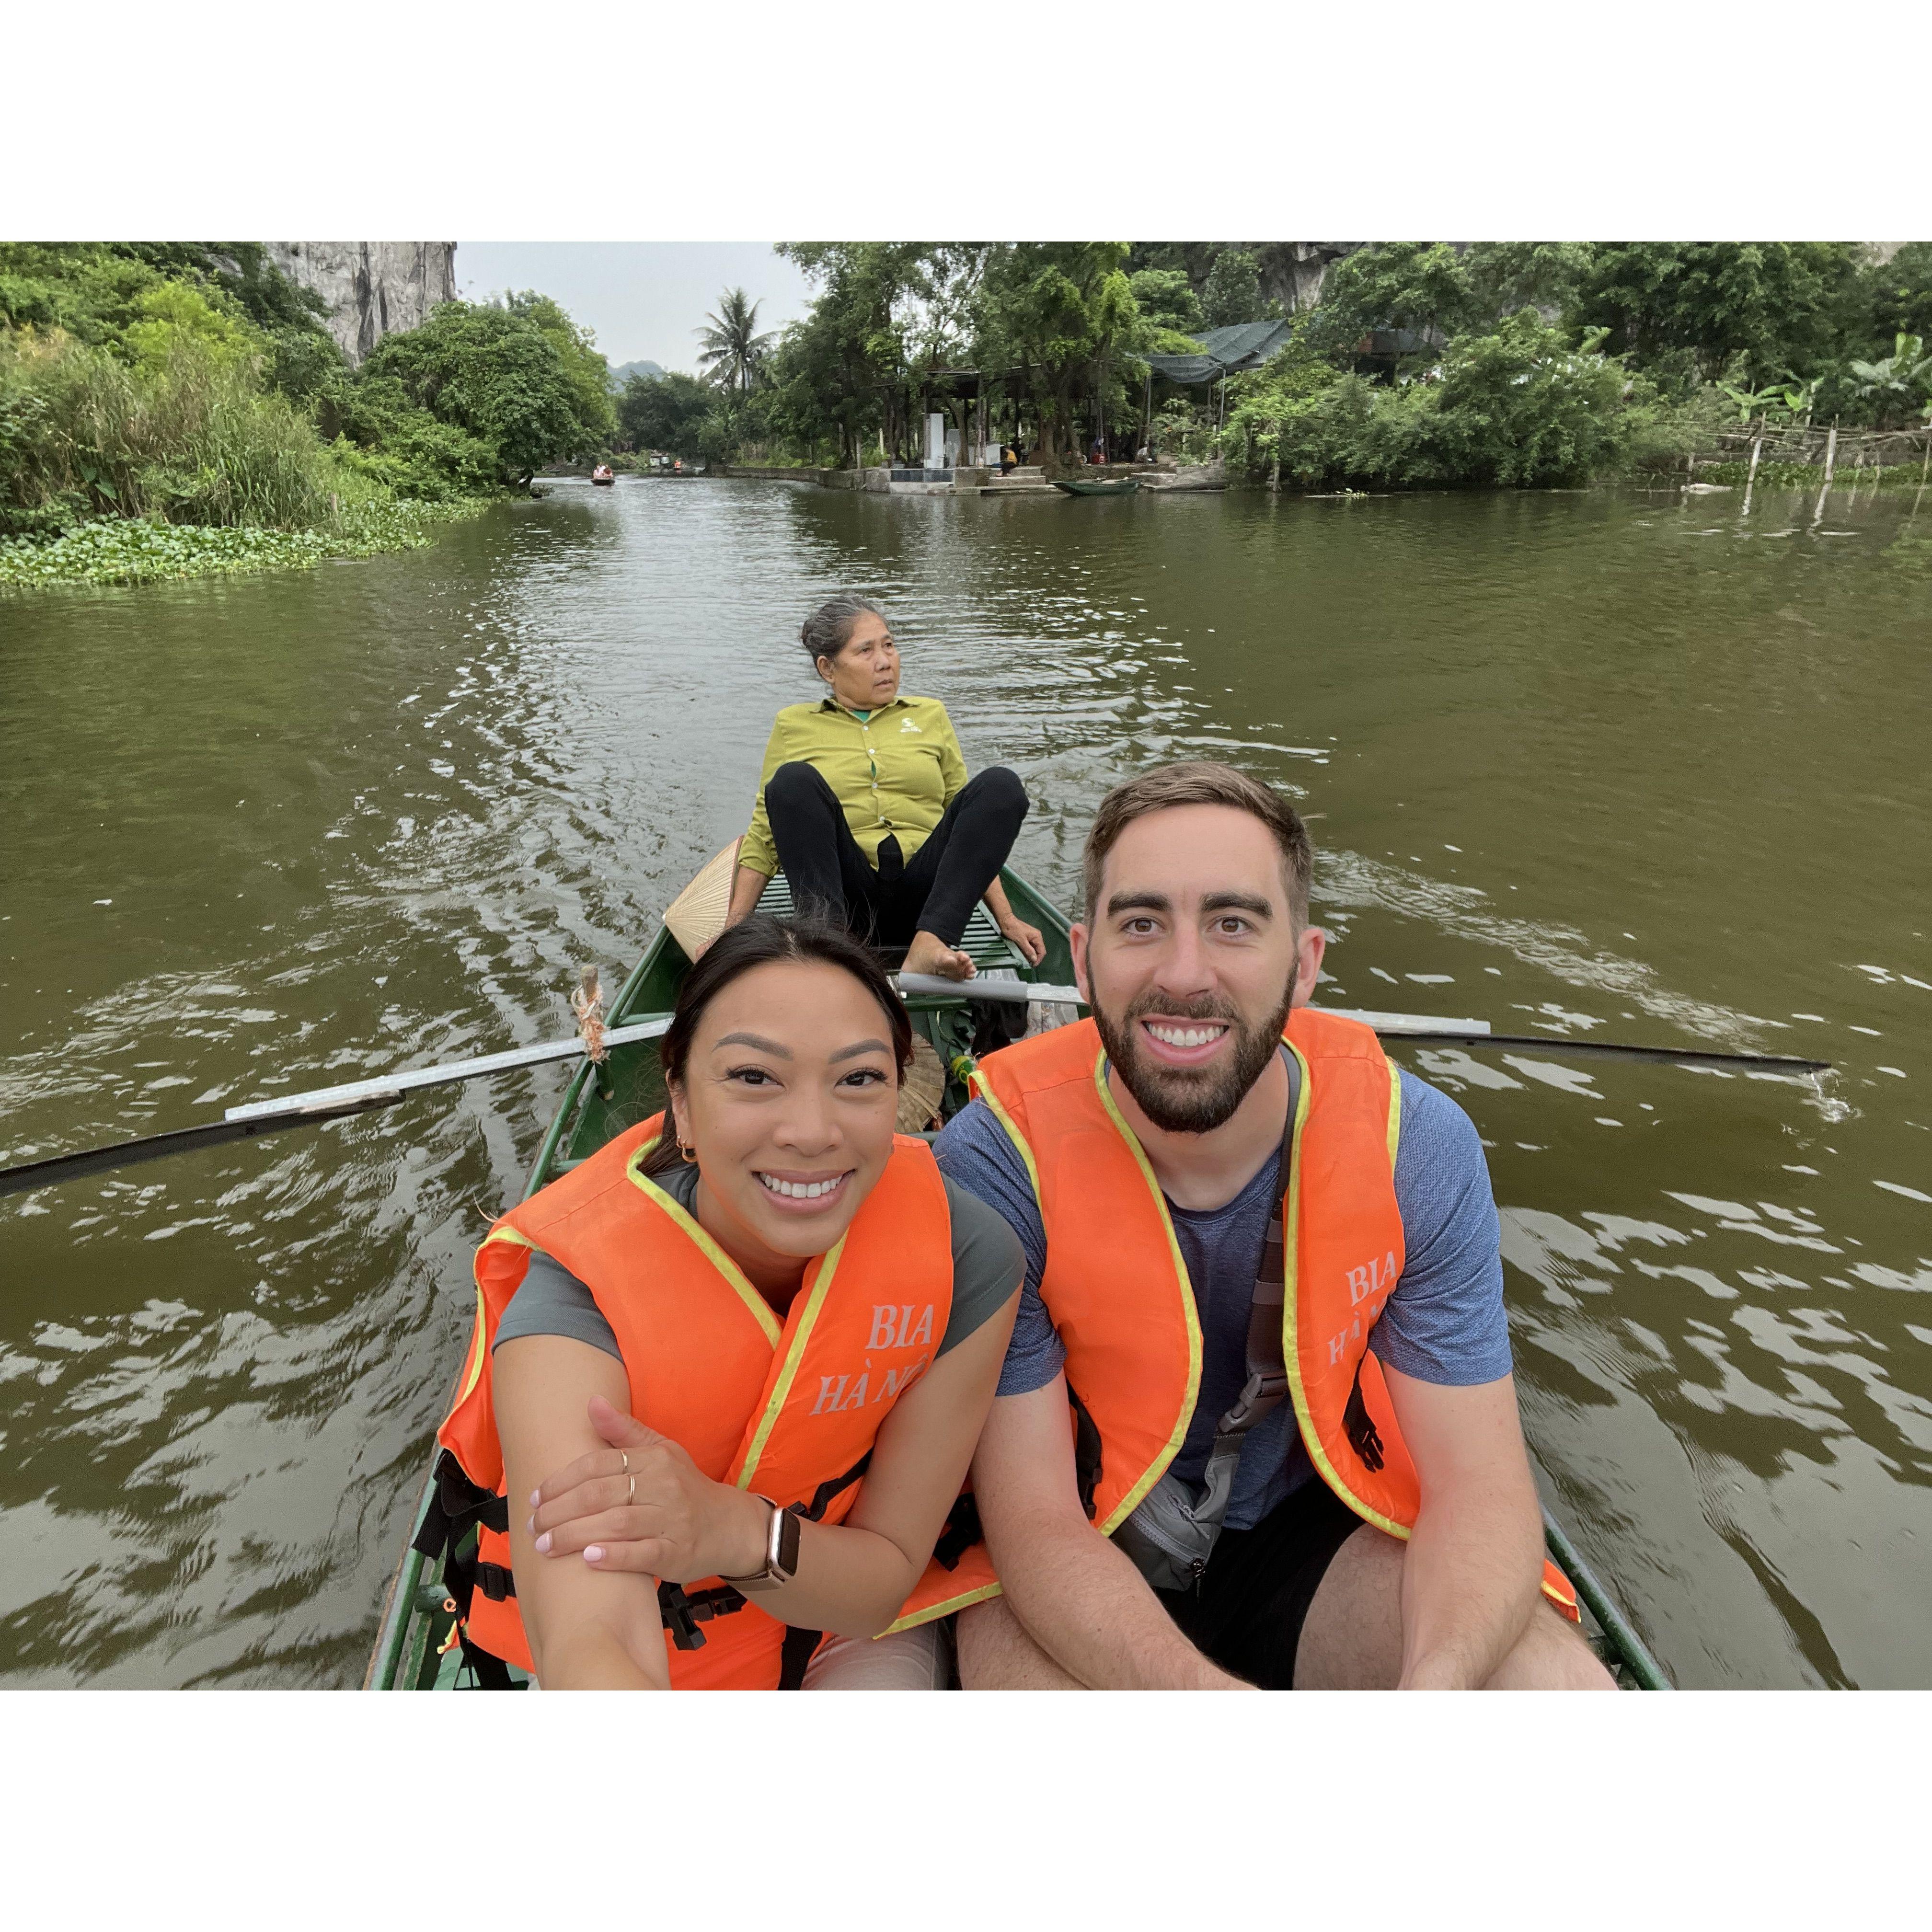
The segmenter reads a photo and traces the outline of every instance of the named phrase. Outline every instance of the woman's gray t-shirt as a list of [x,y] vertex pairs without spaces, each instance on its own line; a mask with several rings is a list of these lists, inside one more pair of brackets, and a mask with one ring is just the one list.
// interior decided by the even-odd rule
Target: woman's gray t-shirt
[[[952,1298],[948,1323],[938,1352],[942,1355],[976,1330],[1019,1289],[1025,1272],[1025,1257],[1020,1240],[1003,1216],[949,1178],[944,1181],[951,1223],[953,1268]],[[530,1335],[556,1335],[583,1342],[622,1360],[614,1334],[586,1285],[549,1256],[533,1252],[524,1276],[500,1318],[494,1346]],[[686,1165],[652,1178],[686,1211],[694,1214],[699,1169]]]

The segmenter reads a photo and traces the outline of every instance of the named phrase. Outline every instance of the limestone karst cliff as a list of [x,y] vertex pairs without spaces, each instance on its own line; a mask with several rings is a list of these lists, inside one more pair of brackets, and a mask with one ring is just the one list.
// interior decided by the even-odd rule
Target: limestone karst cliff
[[419,326],[435,304],[456,296],[454,260],[456,244],[446,242],[279,242],[265,244],[277,266],[292,280],[315,291],[328,307],[328,326],[352,362],[359,362],[385,334]]

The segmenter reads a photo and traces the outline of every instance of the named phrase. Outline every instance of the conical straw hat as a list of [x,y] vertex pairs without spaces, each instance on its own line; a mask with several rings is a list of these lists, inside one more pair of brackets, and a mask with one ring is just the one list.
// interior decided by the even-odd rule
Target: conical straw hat
[[690,958],[695,959],[700,950],[724,929],[742,838],[734,840],[712,857],[678,895],[664,914],[663,923]]
[[902,1133],[913,1133],[925,1130],[940,1113],[946,1085],[945,1070],[937,1052],[924,1036],[914,1032],[913,1058],[899,1095],[895,1128]]

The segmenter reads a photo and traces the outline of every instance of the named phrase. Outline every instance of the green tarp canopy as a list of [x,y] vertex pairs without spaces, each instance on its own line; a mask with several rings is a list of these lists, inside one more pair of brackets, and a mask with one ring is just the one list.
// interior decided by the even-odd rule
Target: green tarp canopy
[[1184,386],[1197,386],[1262,366],[1287,342],[1292,327],[1286,320],[1229,325],[1204,332],[1198,337],[1205,352],[1197,355],[1149,354],[1144,358],[1155,373],[1172,382]]

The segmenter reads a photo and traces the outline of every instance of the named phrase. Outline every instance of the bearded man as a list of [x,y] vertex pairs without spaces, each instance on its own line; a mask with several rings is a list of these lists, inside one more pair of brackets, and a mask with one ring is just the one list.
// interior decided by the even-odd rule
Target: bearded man
[[1476,1130],[1452,1100],[1388,1062],[1369,1028],[1309,1009],[1325,938],[1307,920],[1312,849],[1299,816],[1273,790],[1226,766],[1190,762],[1144,773],[1107,796],[1083,855],[1086,919],[1072,929],[1076,974],[1094,1018],[990,1054],[975,1079],[976,1098],[937,1141],[940,1168],[1006,1216],[1028,1255],[1022,1306],[971,1480],[1000,1594],[960,1615],[959,1674],[965,1688],[1610,1688],[1610,1678],[1574,1628],[1574,1597],[1543,1561],[1540,1510],[1520,1432],[1502,1299],[1498,1220]]

